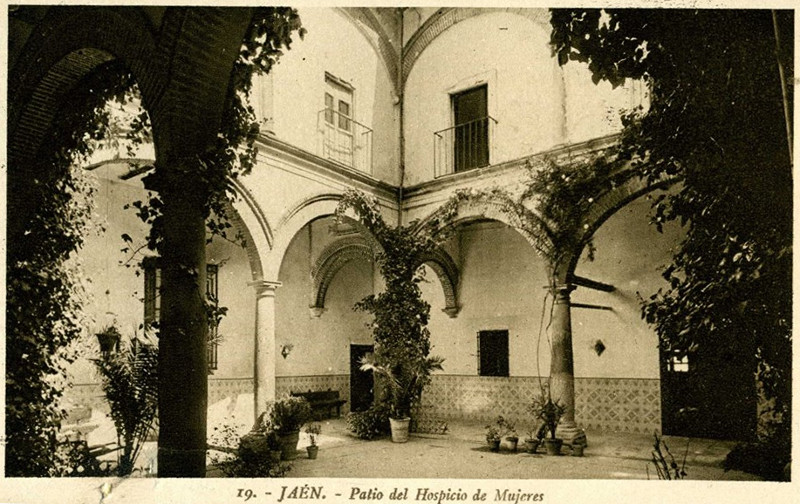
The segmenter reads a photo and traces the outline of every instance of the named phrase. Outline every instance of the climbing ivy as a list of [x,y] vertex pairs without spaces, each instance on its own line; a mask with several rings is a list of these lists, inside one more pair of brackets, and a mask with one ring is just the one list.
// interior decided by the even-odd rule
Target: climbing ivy
[[632,176],[631,172],[622,169],[612,148],[604,152],[581,160],[561,164],[551,159],[527,160],[522,178],[516,189],[493,187],[486,189],[461,189],[456,191],[435,213],[426,225],[434,230],[447,228],[457,214],[460,206],[479,203],[494,205],[507,216],[511,225],[530,238],[535,250],[547,262],[552,277],[568,258],[587,247],[590,260],[594,255],[590,229],[591,223],[586,221],[588,211],[597,200]]
[[76,167],[87,161],[97,143],[109,135],[111,118],[105,105],[111,100],[122,104],[133,83],[128,73],[120,72],[120,63],[108,63],[86,78],[63,101],[63,109],[56,116],[50,134],[34,164],[26,167],[11,165],[9,172],[9,194],[24,194],[24,201],[9,200],[6,319],[7,323],[6,370],[6,476],[53,476],[69,470],[58,463],[56,435],[64,414],[59,405],[66,377],[65,365],[76,358],[69,345],[81,335],[85,324],[81,311],[84,294],[81,271],[70,257],[82,244],[92,210],[91,199],[93,187]]
[[594,82],[605,80],[616,86],[628,79],[642,79],[649,88],[649,107],[624,116],[619,155],[629,159],[650,181],[666,176],[680,179],[680,187],[653,200],[653,223],[659,230],[664,222],[679,222],[687,235],[662,275],[669,286],[643,301],[642,315],[657,331],[662,349],[682,355],[695,351],[711,354],[726,366],[738,363],[757,375],[762,395],[768,399],[761,412],[760,435],[773,447],[767,450],[780,467],[790,459],[792,398],[792,260],[793,168],[784,107],[792,111],[794,14],[790,11],[768,10],[553,9],[551,43],[561,65],[574,61],[587,64]]
[[[6,475],[11,476],[56,476],[60,470],[56,455],[57,433],[64,413],[58,406],[65,382],[65,365],[74,359],[67,348],[83,331],[80,273],[69,265],[70,255],[81,247],[91,212],[91,190],[74,167],[85,163],[100,142],[111,140],[119,130],[114,127],[108,103],[126,104],[136,93],[132,74],[118,59],[102,65],[75,86],[73,92],[63,97],[49,135],[30,166],[19,166],[13,157],[8,173],[9,208],[7,266]],[[206,215],[222,216],[208,225],[212,233],[223,234],[230,225],[225,219],[225,203],[231,192],[230,180],[250,171],[256,158],[255,141],[259,132],[253,109],[246,103],[254,75],[268,71],[285,49],[289,48],[293,32],[304,34],[297,12],[291,8],[265,7],[256,9],[232,72],[221,130],[209,151],[200,154],[191,169],[197,180]],[[144,201],[134,205],[140,218],[151,226],[147,246],[158,251],[162,234],[162,202],[155,191]],[[149,141],[150,126],[147,114],[140,110],[128,126],[130,146]],[[158,169],[150,174],[148,182],[155,190],[164,185]]]
[[371,326],[374,335],[375,351],[372,359],[365,362],[366,366],[386,378],[386,393],[377,409],[388,405],[391,418],[409,418],[419,402],[424,387],[430,383],[431,372],[441,368],[442,358],[430,356],[430,334],[427,326],[430,315],[430,306],[423,298],[419,284],[424,280],[423,258],[434,251],[447,235],[440,233],[418,232],[416,222],[403,226],[391,227],[383,218],[377,201],[356,190],[347,190],[337,208],[336,215],[340,220],[350,208],[381,247],[375,257],[386,285],[384,291],[366,297],[356,304],[355,309],[373,314]]

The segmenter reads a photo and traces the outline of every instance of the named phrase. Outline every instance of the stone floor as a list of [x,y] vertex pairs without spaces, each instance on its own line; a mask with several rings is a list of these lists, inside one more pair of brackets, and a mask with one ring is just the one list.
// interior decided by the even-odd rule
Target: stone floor
[[[412,434],[407,444],[394,444],[388,438],[369,441],[359,440],[349,434],[342,418],[322,422],[322,434],[318,443],[320,448],[317,460],[308,460],[304,448],[308,443],[305,435],[301,436],[298,455],[287,478],[316,478],[321,477],[344,478],[541,479],[658,479],[650,460],[653,438],[649,435],[592,431],[587,432],[589,444],[583,457],[572,457],[568,448],[563,449],[563,456],[548,456],[541,453],[528,454],[521,450],[515,453],[505,449],[498,453],[490,452],[485,442],[482,424],[450,423],[447,434]],[[725,472],[720,465],[734,443],[714,440],[666,437],[665,441],[680,465],[685,453],[687,479],[757,481],[759,477],[736,471]],[[212,468],[208,476],[220,476]]]

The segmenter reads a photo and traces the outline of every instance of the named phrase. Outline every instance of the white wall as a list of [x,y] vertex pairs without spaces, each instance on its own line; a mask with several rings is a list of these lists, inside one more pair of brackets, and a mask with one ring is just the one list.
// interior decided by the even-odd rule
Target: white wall
[[[575,274],[616,286],[616,291],[609,293],[580,288],[572,294],[572,302],[610,306],[614,311],[603,311],[577,308],[572,310],[573,344],[576,377],[608,377],[659,378],[658,339],[654,331],[642,320],[640,304],[637,295],[646,298],[668,285],[660,276],[663,267],[671,262],[672,251],[680,242],[684,233],[678,225],[666,226],[663,234],[657,232],[654,226],[649,225],[650,201],[643,197],[628,205],[612,216],[597,232],[594,240],[597,250],[594,261],[582,260]],[[607,349],[599,356],[595,353],[593,346],[599,338]]]
[[[317,133],[318,112],[325,108],[324,95],[326,89],[325,76],[326,71],[354,86],[354,119],[373,130],[373,174],[376,178],[396,184],[399,176],[397,170],[398,123],[392,83],[395,77],[388,74],[385,66],[366,38],[351,22],[333,9],[303,8],[298,11],[307,33],[303,40],[296,39],[267,77],[261,78],[254,86],[253,104],[272,104],[272,110],[261,110],[260,115],[273,118],[273,130],[277,138],[315,154],[321,155]],[[265,98],[264,93],[272,95]]]
[[[427,276],[431,281],[422,285],[424,298],[432,305],[430,325],[432,353],[445,357],[444,374],[477,375],[477,333],[481,330],[506,329],[509,333],[509,371],[512,376],[536,376],[536,340],[545,290],[541,287],[547,283],[543,264],[526,240],[515,231],[499,223],[469,225],[461,231],[459,240],[460,257],[454,257],[460,269],[461,276],[459,302],[462,308],[457,317],[452,319],[442,312],[444,301],[440,285],[432,271]],[[550,351],[543,335],[540,348],[539,360],[543,374],[549,374]]]
[[[96,378],[92,363],[86,359],[96,356],[99,349],[94,334],[105,325],[114,322],[126,338],[134,334],[144,319],[144,277],[138,267],[142,257],[141,253],[122,252],[123,247],[134,249],[145,243],[147,228],[136,215],[134,209],[124,209],[124,204],[146,199],[146,193],[139,179],[120,180],[117,176],[125,171],[123,165],[110,164],[90,172],[89,176],[96,179],[97,191],[94,197],[95,213],[93,220],[99,232],[87,235],[84,245],[78,253],[88,280],[86,284],[90,301],[85,308],[91,322],[82,346],[84,354],[70,369],[73,383],[94,382]],[[219,264],[219,304],[229,309],[218,330],[223,337],[219,349],[219,369],[212,375],[216,378],[252,376],[253,368],[252,359],[255,313],[255,291],[246,285],[252,278],[246,251],[240,246],[217,238],[207,247],[207,261]],[[133,238],[133,247],[127,246],[120,237],[124,232]]]
[[501,12],[489,12],[462,21],[443,32],[422,52],[408,76],[405,91],[406,185],[418,184],[434,178],[434,132],[452,127],[450,94],[488,83],[488,114],[498,121],[490,155],[490,163],[495,164],[543,151],[567,142],[578,142],[603,136],[619,130],[618,109],[636,104],[641,97],[641,89],[632,85],[614,90],[608,84],[592,85],[590,74],[584,65],[571,63],[563,70],[551,55],[549,41],[550,27],[516,14]]
[[[538,337],[547,280],[543,262],[521,235],[501,223],[473,224],[462,231],[458,247],[450,247],[461,273],[458,301],[462,308],[455,320],[440,311],[444,306],[444,299],[438,279],[430,269],[422,287],[425,298],[432,306],[430,328],[434,354],[446,357],[444,374],[477,375],[476,335],[479,330],[508,329],[510,350],[509,371],[511,376],[549,376],[550,349],[545,331]],[[605,311],[576,308],[571,309],[575,377],[659,378],[657,335],[642,319],[637,293],[646,298],[667,284],[660,276],[662,266],[668,264],[683,232],[678,226],[668,226],[662,235],[648,224],[649,201],[642,198],[625,207],[609,219],[597,232],[594,241],[597,251],[593,263],[583,258],[575,274],[616,286],[616,292],[606,293],[580,287],[572,293],[572,302],[610,306],[614,311]],[[594,344],[599,338],[607,349],[599,356],[595,353]]]
[[328,289],[325,304],[326,310],[321,317],[312,317],[309,308],[312,303],[311,269],[320,251],[332,238],[327,234],[331,218],[317,220],[310,226],[313,232],[309,243],[309,226],[302,229],[293,240],[281,265],[279,280],[283,283],[276,293],[276,345],[279,350],[285,345],[293,345],[292,351],[287,358],[277,357],[277,376],[295,376],[349,374],[349,347],[350,343],[369,344],[372,340],[371,334],[365,325],[370,318],[367,314],[354,312],[352,308],[356,302],[373,292],[373,276],[371,264],[355,260],[348,263],[337,273]]

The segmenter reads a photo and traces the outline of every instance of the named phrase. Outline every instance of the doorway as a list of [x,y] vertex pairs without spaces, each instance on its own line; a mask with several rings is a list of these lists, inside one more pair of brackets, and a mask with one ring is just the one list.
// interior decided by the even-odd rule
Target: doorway
[[350,396],[351,406],[350,410],[353,412],[365,411],[372,405],[374,398],[374,379],[372,371],[361,371],[361,360],[365,355],[374,352],[374,345],[350,344]]
[[662,433],[667,435],[745,441],[754,439],[757,417],[757,400],[753,370],[747,370],[747,364],[723,352],[695,352],[681,354],[661,350],[661,360]]
[[483,85],[451,96],[454,122],[454,171],[457,172],[485,166],[489,164],[489,124],[487,100],[487,86]]

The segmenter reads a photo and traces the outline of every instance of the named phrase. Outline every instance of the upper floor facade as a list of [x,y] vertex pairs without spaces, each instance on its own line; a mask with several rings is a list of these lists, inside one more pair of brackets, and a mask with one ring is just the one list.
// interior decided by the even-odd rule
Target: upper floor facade
[[268,75],[258,78],[251,99],[265,133],[263,141],[272,148],[298,150],[337,169],[383,184],[413,190],[438,180],[457,179],[467,173],[611,135],[621,130],[620,111],[646,105],[646,89],[639,81],[614,89],[607,83],[593,84],[587,67],[573,62],[561,68],[551,53],[548,9],[408,8],[300,8],[299,13],[308,34],[294,43]]

